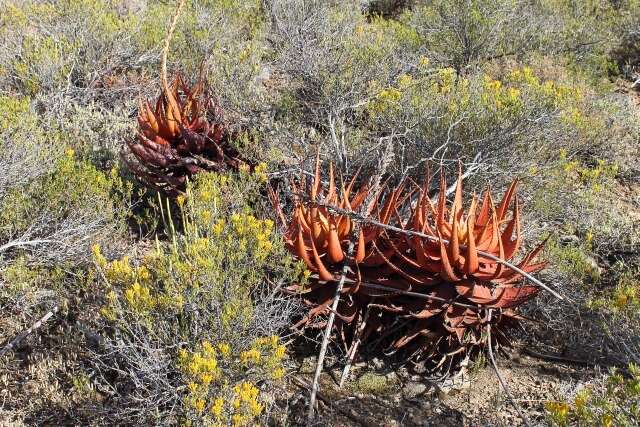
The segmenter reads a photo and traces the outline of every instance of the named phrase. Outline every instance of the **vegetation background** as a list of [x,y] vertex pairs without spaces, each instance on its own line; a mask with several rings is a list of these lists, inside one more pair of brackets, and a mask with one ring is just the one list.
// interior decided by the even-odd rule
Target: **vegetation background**
[[[631,0],[191,0],[179,19],[169,56],[170,69],[195,80],[202,68],[230,123],[252,131],[242,150],[271,173],[311,166],[318,146],[324,159],[333,159],[343,172],[373,171],[384,158],[391,178],[419,174],[425,161],[443,164],[453,176],[459,159],[472,172],[464,185],[479,193],[488,181],[498,191],[518,176],[529,245],[548,237],[545,255],[550,264],[540,278],[570,298],[563,303],[543,294],[526,307],[527,322],[516,347],[558,356],[534,366],[510,355],[508,373],[521,406],[534,422],[562,425],[638,425],[640,381],[640,293],[640,1]],[[304,280],[304,270],[287,255],[261,190],[267,175],[244,172],[229,177],[203,174],[190,184],[188,196],[171,203],[137,183],[120,159],[126,141],[135,138],[138,99],[157,96],[161,46],[176,5],[164,0],[0,0],[0,349],[55,307],[52,319],[0,356],[0,425],[243,425],[300,423],[302,396],[291,379],[306,361],[287,327],[300,308],[297,300],[272,292],[274,284]],[[448,403],[442,393],[421,392],[418,407],[407,385],[417,380],[387,375],[394,368],[375,357],[359,369],[351,390],[362,402],[346,410],[388,425],[416,425],[438,416],[451,425],[520,424],[496,383],[491,383],[491,400],[476,397],[487,392],[473,387]],[[339,425],[356,422],[328,407],[321,423]],[[487,384],[483,364],[480,359],[469,371],[477,384]],[[411,407],[411,417],[380,409],[385,403]],[[522,382],[543,372],[546,379],[520,394]],[[343,356],[338,348],[331,351],[337,361]]]

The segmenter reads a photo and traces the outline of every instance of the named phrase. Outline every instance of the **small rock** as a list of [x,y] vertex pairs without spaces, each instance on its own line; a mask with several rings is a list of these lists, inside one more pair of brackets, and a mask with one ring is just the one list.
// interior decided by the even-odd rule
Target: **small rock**
[[404,397],[410,399],[414,398],[424,393],[427,389],[426,385],[418,382],[410,381],[405,384],[402,391]]
[[385,377],[388,382],[395,383],[398,381],[398,377],[396,373],[394,372],[390,372],[385,375]]
[[375,369],[382,369],[384,366],[384,362],[380,359],[376,357],[374,357],[371,361],[371,362]]

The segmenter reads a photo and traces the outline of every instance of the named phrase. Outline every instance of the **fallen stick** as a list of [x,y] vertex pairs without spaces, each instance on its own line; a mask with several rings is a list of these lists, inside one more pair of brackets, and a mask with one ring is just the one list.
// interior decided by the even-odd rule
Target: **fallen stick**
[[321,347],[316,366],[315,373],[311,389],[308,414],[308,420],[309,424],[313,420],[315,413],[315,408],[314,408],[319,386],[319,379],[323,368],[323,364],[327,349],[329,340],[335,319],[335,315],[340,299],[348,268],[348,259],[352,256],[354,248],[354,244],[352,240],[349,245],[343,265],[342,275],[336,289],[333,302],[331,306],[329,317],[325,330]]
[[362,335],[366,327],[370,311],[371,305],[369,305],[363,317],[362,322],[359,326],[356,335],[354,342],[353,342],[348,354],[348,359],[346,364],[343,369],[342,375],[339,384],[340,390],[348,377],[351,366],[355,358],[359,346],[361,341]]
[[17,346],[19,343],[49,320],[52,316],[58,312],[59,308],[58,306],[55,306],[41,318],[30,327],[18,335],[10,342],[0,351],[0,358]]
[[[411,237],[420,237],[435,242],[442,242],[446,244],[451,243],[446,239],[432,236],[419,232],[411,230],[407,230],[380,222],[364,216],[352,211],[339,208],[329,204],[322,203],[315,201],[309,201],[309,204],[325,208],[338,214],[347,216],[356,222],[378,226],[377,227],[405,235]],[[478,254],[499,263],[521,275],[532,283],[547,291],[556,298],[563,301],[569,299],[555,291],[530,274],[511,263],[503,259],[485,251],[477,250]],[[306,194],[296,194],[296,196],[308,199]],[[467,245],[459,244],[460,249],[467,250]]]
[[523,348],[522,352],[528,356],[543,360],[577,365],[584,366],[600,366],[623,367],[625,366],[608,363],[601,363],[594,361],[590,361],[578,359],[564,357],[556,355],[540,353],[537,352],[528,348]]

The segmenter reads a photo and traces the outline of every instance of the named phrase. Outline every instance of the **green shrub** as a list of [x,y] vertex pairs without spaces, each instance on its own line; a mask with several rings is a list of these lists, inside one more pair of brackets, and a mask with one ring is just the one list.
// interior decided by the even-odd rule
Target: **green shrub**
[[90,103],[86,105],[67,99],[68,103],[56,111],[55,117],[44,117],[42,126],[51,129],[64,139],[65,145],[73,149],[80,158],[88,160],[98,168],[102,170],[108,170],[119,165],[119,156],[124,142],[135,136],[135,122],[128,117],[129,112],[135,102],[134,98],[121,105],[114,106],[107,108],[99,103]]
[[115,168],[108,174],[103,173],[87,162],[77,159],[71,149],[54,163],[50,172],[17,186],[12,186],[0,199],[0,251],[5,258],[9,254],[28,254],[34,263],[53,265],[69,262],[77,266],[91,259],[91,244],[102,243],[111,251],[119,249],[126,235],[126,218],[128,214],[128,203],[131,187],[121,181]]
[[[175,3],[151,0],[137,10],[127,9],[126,2],[114,2],[103,0],[62,0],[42,2],[6,2],[7,14],[0,19],[0,30],[3,40],[0,44],[0,89],[33,97],[39,95],[45,110],[55,116],[72,100],[84,107],[96,103],[109,107],[125,105],[141,93],[149,95],[150,75],[158,75],[160,50],[166,35],[166,28],[175,10]],[[216,92],[241,112],[258,107],[261,101],[255,95],[261,86],[255,84],[266,49],[263,39],[264,18],[260,1],[189,1],[178,23],[169,54],[169,68],[185,71],[189,76],[197,76],[202,66]]]
[[21,97],[0,96],[0,166],[4,172],[0,176],[0,201],[10,189],[27,183],[50,172],[53,168],[55,160],[60,157],[61,151],[58,144],[51,144],[55,139],[55,134],[49,137],[38,126],[38,117],[33,111],[32,104],[29,98]]
[[302,269],[292,261],[275,232],[273,221],[257,219],[253,214],[259,183],[256,177],[243,173],[236,178],[210,174],[199,175],[184,197],[177,198],[182,226],[176,226],[169,219],[168,208],[164,208],[169,230],[174,230],[168,243],[156,242],[156,247],[136,262],[127,258],[108,262],[96,246],[95,259],[103,278],[107,298],[101,312],[109,327],[102,369],[118,368],[121,373],[115,387],[128,390],[127,384],[136,384],[135,388],[118,398],[113,410],[140,420],[160,422],[176,417],[198,424],[205,422],[242,425],[250,425],[264,419],[273,400],[274,387],[285,372],[282,363],[284,348],[275,335],[289,323],[294,304],[273,290],[274,283],[284,284],[300,276]]
[[590,303],[591,308],[605,310],[611,314],[626,317],[633,317],[634,314],[640,314],[640,281],[638,278],[640,275],[637,267],[631,267],[627,266],[622,263],[617,263],[612,268],[611,275],[615,278],[613,286],[598,296],[595,296]]
[[550,402],[546,404],[548,418],[552,425],[563,426],[575,425],[586,426],[601,426],[605,427],[622,426],[635,426],[640,416],[640,369],[634,365],[630,365],[627,376],[614,371],[599,383],[588,385],[578,392],[572,402]]
[[545,248],[545,252],[548,259],[552,260],[554,266],[562,273],[569,275],[574,279],[589,285],[599,283],[601,273],[599,268],[590,254],[591,249],[587,245],[578,245],[572,244],[562,245],[555,239],[548,242]]
[[514,66],[493,77],[488,71],[475,74],[459,75],[451,68],[432,68],[427,58],[421,58],[414,73],[399,75],[392,84],[384,85],[374,82],[369,84],[370,101],[365,104],[366,124],[376,130],[374,134],[390,132],[403,147],[402,159],[394,165],[399,173],[415,166],[419,160],[445,158],[455,156],[469,160],[480,154],[484,162],[507,171],[521,170],[530,164],[536,164],[549,155],[550,141],[555,138],[564,138],[570,130],[574,132],[584,119],[582,92],[579,86],[542,78],[529,66]]
[[610,75],[618,73],[619,69],[611,54],[622,43],[634,34],[633,23],[638,21],[638,0],[610,1],[589,1],[549,0],[534,2],[503,0],[499,1],[479,0],[437,0],[420,5],[412,11],[404,13],[401,19],[417,29],[424,40],[429,53],[440,65],[451,66],[459,70],[464,70],[476,64],[504,57],[514,57],[521,60],[538,53],[563,57],[574,73],[584,76],[595,84],[599,84]]
[[520,51],[525,40],[520,33],[522,29],[530,25],[517,2],[509,0],[492,1],[488,0],[435,0],[416,7],[413,12],[407,13],[402,17],[417,29],[424,39],[426,47],[430,53],[441,65],[453,67],[457,70],[461,70],[470,64],[479,60]]

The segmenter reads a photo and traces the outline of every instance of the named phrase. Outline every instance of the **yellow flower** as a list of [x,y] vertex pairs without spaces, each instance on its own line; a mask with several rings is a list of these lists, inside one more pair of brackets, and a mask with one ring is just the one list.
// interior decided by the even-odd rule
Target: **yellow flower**
[[255,166],[254,171],[255,174],[258,178],[260,182],[265,182],[268,180],[267,169],[267,164],[264,162],[262,162]]
[[223,343],[218,343],[217,347],[223,357],[227,357],[230,354],[231,350],[229,344],[222,342]]
[[238,427],[247,425],[247,418],[239,414],[234,414],[232,417],[232,424],[234,427]]
[[222,234],[223,231],[225,226],[225,220],[223,219],[218,219],[212,228],[215,235],[219,235]]
[[403,74],[398,77],[397,81],[400,88],[405,88],[409,86],[412,83],[413,79],[410,75],[404,74]]
[[583,391],[577,394],[574,401],[576,408],[577,411],[582,411],[587,403],[588,393],[587,393]]
[[201,374],[200,379],[202,383],[206,386],[207,386],[213,381],[213,377],[211,374],[205,373],[203,374]]
[[565,149],[560,149],[559,154],[560,161],[561,160],[565,160],[567,156],[567,150]]
[[594,235],[593,234],[591,231],[588,231],[585,236],[585,238],[588,244],[591,244],[593,240]]
[[628,303],[628,297],[625,293],[621,292],[617,292],[615,295],[615,306],[619,309],[623,309]]
[[201,212],[201,218],[202,222],[206,223],[210,223],[212,216],[212,215],[211,211],[207,210]]
[[242,363],[246,364],[250,362],[254,362],[255,363],[259,362],[261,358],[261,354],[260,351],[254,348],[249,349],[251,350],[244,351],[240,353],[240,359]]
[[224,407],[224,399],[220,397],[219,397],[214,400],[213,406],[212,404],[211,408],[211,412],[216,418],[220,418],[222,415]]
[[196,399],[194,402],[193,406],[196,411],[201,412],[204,410],[206,403],[203,399]]
[[107,262],[106,258],[102,255],[100,246],[98,244],[94,244],[92,247],[92,251],[93,257],[96,262],[100,268],[105,268],[107,264]]
[[272,379],[277,380],[283,378],[286,372],[284,368],[280,367],[281,368],[276,368],[272,373],[271,375]]
[[568,404],[561,402],[549,402],[545,405],[547,410],[551,413],[553,417],[560,421],[566,420],[570,408]]
[[258,401],[259,390],[251,383],[246,381],[238,384],[234,387],[234,392],[236,396],[231,405],[237,410],[244,404],[252,416],[258,416],[263,411],[264,407]]
[[141,286],[139,282],[136,281],[131,287],[126,290],[124,294],[125,298],[128,303],[133,309],[138,311],[147,309],[155,306],[155,302],[151,297],[149,288],[145,286]]
[[191,393],[195,393],[198,389],[199,385],[198,384],[194,382],[191,382],[187,384],[187,387]]
[[214,348],[209,341],[203,341],[201,345],[203,350],[204,354],[208,356],[215,355],[215,350]]
[[281,359],[283,358],[286,352],[286,348],[284,345],[280,345],[275,348],[274,355],[276,358]]

